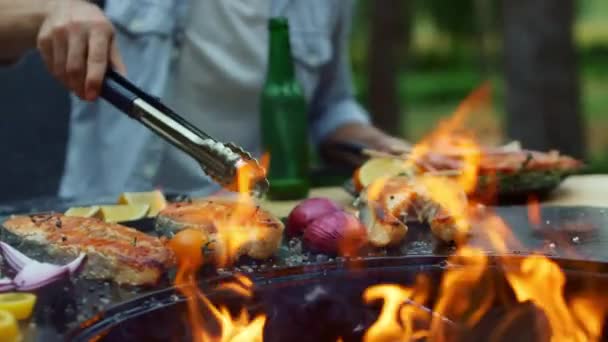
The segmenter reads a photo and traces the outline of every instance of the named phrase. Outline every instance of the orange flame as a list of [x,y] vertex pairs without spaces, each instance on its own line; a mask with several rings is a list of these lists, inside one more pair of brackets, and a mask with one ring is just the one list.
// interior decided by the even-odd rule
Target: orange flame
[[[453,265],[445,271],[439,287],[439,292],[432,310],[433,315],[428,326],[413,328],[411,312],[417,308],[409,306],[414,293],[428,291],[430,285],[417,283],[410,287],[386,284],[370,287],[364,292],[363,299],[367,304],[382,299],[384,303],[377,321],[366,331],[365,342],[408,341],[423,337],[429,341],[450,341],[447,320],[473,329],[496,302],[501,288],[489,272],[489,258],[483,250],[466,245],[458,248],[455,254],[448,258],[448,264]],[[544,256],[533,254],[519,259],[508,256],[501,256],[495,259],[502,267],[508,284],[515,294],[518,303],[530,302],[546,317],[548,324],[544,333],[549,337],[551,342],[574,341],[599,341],[602,336],[604,319],[608,306],[607,301],[598,290],[575,294],[568,303],[565,298],[564,291],[566,280],[564,273],[555,262]],[[484,230],[476,233],[483,234],[493,249],[502,255],[517,246],[517,242],[511,234],[503,221],[493,214],[479,219],[484,225]],[[515,307],[497,327],[492,336],[496,341],[510,327],[518,311]],[[423,298],[415,301],[424,306],[427,299]]]
[[266,235],[269,231],[264,227],[256,224],[256,220],[252,219],[257,213],[259,207],[251,196],[252,179],[255,179],[264,176],[270,161],[270,153],[265,153],[260,160],[263,174],[260,174],[260,170],[254,163],[248,163],[241,166],[237,172],[237,178],[238,190],[237,197],[234,202],[234,211],[227,221],[216,221],[215,224],[218,231],[214,245],[216,262],[218,266],[225,267],[235,262],[238,257],[246,253],[251,248],[253,241],[267,241]]
[[383,307],[378,319],[366,332],[363,339],[364,342],[381,342],[404,341],[416,340],[429,337],[429,331],[425,329],[419,329],[416,325],[428,326],[433,313],[428,311],[423,305],[427,300],[428,296],[427,289],[430,289],[429,279],[423,276],[418,276],[414,287],[410,288],[389,284],[372,286],[366,289],[363,295],[364,302],[368,304],[381,300],[383,301]]
[[[511,233],[507,224],[490,210],[479,211],[476,204],[462,197],[464,193],[470,194],[475,189],[481,160],[481,149],[472,135],[464,127],[467,118],[475,108],[484,103],[489,96],[489,85],[486,84],[471,94],[459,107],[453,117],[441,123],[438,129],[414,148],[406,163],[417,165],[431,154],[437,152],[455,156],[462,165],[461,173],[453,179],[427,174],[415,178],[412,183],[416,196],[432,204],[438,204],[454,221],[460,237],[468,234],[471,227],[482,227],[475,230],[476,240],[484,242],[484,249],[463,238],[459,238],[456,252],[447,259],[448,265],[441,278],[435,300],[431,300],[430,294],[433,287],[428,278],[420,275],[412,285],[381,284],[368,287],[363,294],[363,302],[367,304],[383,302],[379,317],[364,334],[364,342],[384,342],[417,340],[440,341],[452,340],[450,327],[463,328],[475,328],[496,302],[504,300],[505,285],[514,293],[516,303],[532,303],[547,320],[546,333],[552,342],[573,341],[599,341],[602,337],[604,318],[608,308],[608,302],[599,290],[576,293],[567,300],[564,294],[567,279],[558,264],[544,256],[534,254],[520,258],[506,256],[510,251],[521,250],[522,246]],[[195,342],[262,341],[266,315],[251,317],[246,309],[233,317],[226,307],[216,306],[197,288],[195,274],[202,261],[198,259],[181,258],[175,282],[188,300],[189,318]],[[248,223],[257,208],[248,194],[251,178],[257,175],[245,166],[238,174],[239,195],[232,218],[226,222],[217,222],[216,258],[219,265],[228,265],[250,246],[249,242],[263,238],[264,231]],[[253,281],[244,276],[237,276],[234,281],[223,284],[218,289],[232,292],[245,299],[252,298]],[[506,316],[489,338],[499,338],[511,325],[519,312],[516,306]],[[388,179],[376,180],[367,190],[367,196],[372,200],[379,199]],[[533,198],[527,207],[531,223],[540,224],[540,204]],[[211,312],[210,320],[221,327],[219,335],[213,335],[204,329],[206,321],[201,312]],[[491,271],[496,266],[504,273],[506,281],[496,279]],[[485,248],[497,252],[498,256],[490,259]],[[267,163],[267,156],[262,158],[262,163]],[[345,251],[353,246],[346,244]]]
[[528,208],[528,218],[530,223],[536,228],[540,227],[541,221],[541,213],[539,201],[537,197],[532,195],[533,196],[529,196],[527,210]]
[[475,140],[473,132],[466,129],[466,124],[471,114],[478,110],[481,107],[487,105],[491,95],[491,87],[490,83],[485,83],[469,95],[459,106],[451,117],[445,120],[441,121],[436,129],[419,143],[415,145],[406,162],[411,167],[414,165],[425,165],[424,160],[433,154],[439,153],[445,157],[455,157],[461,160],[461,173],[457,178],[459,183],[467,194],[474,190],[477,183],[478,170],[481,158],[481,154],[479,146]]
[[393,341],[406,341],[412,338],[414,330],[409,319],[402,322],[403,326],[398,322],[399,313],[405,301],[411,297],[414,290],[393,285],[378,285],[367,289],[364,293],[363,298],[366,303],[382,299],[384,301],[382,311],[377,320],[366,332],[364,337],[364,341],[384,342]]
[[[425,159],[440,156],[450,158],[459,162],[461,173],[452,180],[427,173],[416,176],[411,183],[421,185],[414,191],[425,196],[432,203],[437,203],[454,218],[459,231],[467,232],[471,226],[483,228],[475,231],[477,241],[483,241],[485,247],[498,253],[499,257],[493,258],[505,275],[507,285],[513,290],[517,303],[530,302],[547,318],[546,333],[552,342],[571,341],[597,341],[601,338],[604,320],[608,305],[607,300],[597,300],[602,295],[596,291],[588,291],[574,295],[568,303],[564,294],[566,278],[559,266],[547,257],[533,254],[524,258],[505,257],[510,251],[522,250],[522,246],[511,233],[507,224],[488,209],[480,213],[475,203],[461,199],[463,190],[468,194],[474,193],[477,183],[482,154],[473,134],[465,128],[466,120],[475,109],[486,102],[490,94],[489,84],[485,84],[470,95],[458,108],[452,117],[440,123],[436,130],[414,147],[406,162],[407,166],[427,168]],[[472,245],[464,239],[459,239],[458,249],[448,260],[448,264],[454,265],[444,272],[428,325],[412,325],[412,311],[417,307],[409,305],[415,293],[429,292],[429,284],[417,283],[410,287],[386,284],[370,287],[364,292],[363,301],[368,304],[382,300],[384,304],[377,320],[365,334],[365,342],[406,341],[422,337],[430,341],[442,341],[451,340],[446,321],[470,328],[475,327],[491,308],[497,300],[504,300],[504,286],[489,273],[490,259],[485,251]],[[541,222],[540,204],[537,198],[531,198],[528,204],[528,217],[533,225],[539,226]],[[493,333],[492,338],[499,338],[513,322],[519,312],[516,308],[509,312]],[[387,180],[382,178],[369,187],[367,193],[370,201],[380,197]],[[426,298],[418,303],[426,305]]]
[[[476,190],[481,160],[481,148],[477,142],[473,133],[466,128],[467,121],[471,115],[481,107],[487,105],[491,95],[491,85],[487,82],[475,90],[462,102],[451,117],[439,123],[437,128],[419,143],[415,145],[405,162],[406,169],[418,169],[420,165],[430,165],[425,161],[429,158],[447,158],[454,162],[458,162],[460,166],[456,176],[448,177],[430,173],[425,173],[414,177],[413,183],[420,186],[415,192],[423,195],[425,202],[435,204],[442,208],[446,217],[454,221],[456,232],[444,232],[440,235],[452,236],[458,242],[465,239],[470,229],[470,224],[466,194],[471,194]],[[375,199],[381,191],[384,180],[379,180],[370,186],[368,195],[371,200]],[[435,226],[431,223],[431,227],[436,234]]]
[[[196,273],[203,263],[203,258],[198,245],[198,253],[192,253],[191,248],[179,250],[175,253],[178,258],[178,270],[175,280],[175,285],[187,299],[188,317],[193,336],[194,342],[263,342],[263,331],[267,316],[263,315],[251,318],[247,310],[243,309],[237,316],[232,316],[227,307],[214,305],[197,286]],[[250,195],[250,188],[253,177],[260,177],[259,170],[254,164],[247,163],[238,168],[236,186],[238,193],[238,197],[235,203],[234,211],[227,222],[215,222],[217,231],[213,245],[215,261],[222,266],[230,265],[250,243],[259,239],[263,239],[262,230],[254,225],[248,223],[258,209]],[[220,284],[218,290],[229,291],[243,298],[250,298],[252,294],[253,282],[245,276],[237,275],[234,281]],[[210,322],[219,325],[219,335],[212,334],[205,328]],[[202,312],[208,312],[211,317],[205,317]]]
[[517,300],[521,302],[530,301],[536,305],[547,316],[551,330],[551,342],[564,341],[587,341],[585,334],[577,325],[570,312],[563,296],[563,289],[565,285],[565,277],[558,265],[543,256],[530,256],[523,260],[518,270],[505,273],[516,295]]

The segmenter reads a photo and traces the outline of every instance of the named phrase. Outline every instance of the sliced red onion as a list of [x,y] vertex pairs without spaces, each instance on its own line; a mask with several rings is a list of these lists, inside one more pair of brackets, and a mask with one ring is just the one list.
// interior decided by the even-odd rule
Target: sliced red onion
[[14,270],[19,271],[29,263],[35,261],[17,250],[8,244],[0,241],[0,247],[4,256],[8,263]]
[[69,263],[64,266],[68,268],[70,275],[72,275],[76,273],[84,264],[83,262],[87,254],[81,253],[78,257]]
[[16,287],[15,286],[13,282],[10,278],[5,277],[0,279],[0,292],[4,292],[12,290]]
[[0,247],[5,258],[11,267],[15,269],[18,273],[13,280],[6,278],[0,280],[0,292],[5,292],[15,289],[19,291],[27,291],[40,288],[66,276],[75,274],[83,264],[86,254],[82,253],[75,259],[69,263],[64,265],[58,265],[47,263],[42,263],[32,259],[23,254],[11,246],[3,242],[0,242]]
[[59,266],[51,264],[38,262],[34,261],[26,265],[16,276],[13,280],[16,289],[22,291],[27,291],[40,288],[66,276],[71,272],[67,266]]
[[15,289],[15,285],[14,284],[10,284],[10,285],[1,286],[0,289],[0,293],[2,293],[12,291]]

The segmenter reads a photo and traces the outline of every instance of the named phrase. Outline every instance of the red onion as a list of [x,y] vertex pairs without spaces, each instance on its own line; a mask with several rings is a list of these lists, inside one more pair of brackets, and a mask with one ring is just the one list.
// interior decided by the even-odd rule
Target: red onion
[[309,224],[316,219],[327,214],[343,210],[339,205],[327,198],[311,198],[303,201],[294,208],[289,215],[286,230],[288,235],[293,236],[302,234]]
[[0,292],[4,292],[13,290],[15,287],[13,281],[9,278],[5,277],[0,279]]
[[9,245],[5,243],[0,241],[0,247],[7,262],[14,270],[19,271],[27,264],[33,260],[20,252]]
[[304,241],[308,248],[317,251],[327,253],[338,253],[344,255],[351,255],[364,245],[366,241],[366,229],[357,218],[350,214],[342,211],[337,211],[320,217],[315,220],[308,226],[304,232]]
[[69,274],[69,270],[67,267],[34,261],[27,264],[16,276],[13,280],[17,290],[27,291],[43,287],[64,277]]
[[69,270],[70,275],[74,275],[77,271],[79,271],[84,264],[84,259],[86,258],[86,254],[82,253],[80,253],[78,257],[64,266]]
[[40,288],[64,277],[75,273],[83,264],[86,254],[82,253],[75,259],[69,263],[64,265],[58,265],[47,263],[42,263],[28,257],[4,242],[0,242],[0,247],[5,258],[10,266],[18,272],[13,280],[7,279],[0,279],[0,292],[9,291],[15,289],[19,291],[28,291]]

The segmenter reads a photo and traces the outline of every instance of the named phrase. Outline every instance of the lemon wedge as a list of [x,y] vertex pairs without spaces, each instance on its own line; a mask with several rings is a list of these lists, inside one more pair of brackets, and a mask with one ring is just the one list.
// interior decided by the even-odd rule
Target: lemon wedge
[[36,296],[32,294],[28,293],[18,293],[8,293],[0,294],[0,310],[4,310],[10,312],[16,319],[21,320],[29,318],[31,316],[34,306],[36,302]]
[[0,341],[13,342],[17,342],[22,341],[22,336],[19,330],[17,321],[13,315],[9,312],[5,310],[0,310]]
[[408,171],[405,161],[394,158],[372,158],[363,164],[354,174],[354,181],[358,188],[364,188],[368,186],[376,180],[385,177],[391,177]]
[[83,217],[87,218],[96,216],[99,212],[100,208],[99,206],[93,206],[89,207],[74,207],[70,208],[65,212],[65,216],[79,217]]
[[167,206],[167,201],[165,197],[161,191],[157,190],[156,191],[144,192],[126,192],[121,194],[118,200],[118,204],[146,204],[150,206],[148,214],[149,217],[154,217],[162,210]]
[[150,207],[148,204],[128,204],[126,205],[108,205],[100,206],[100,213],[103,220],[107,222],[120,222],[136,220],[141,219],[145,217],[149,211]]

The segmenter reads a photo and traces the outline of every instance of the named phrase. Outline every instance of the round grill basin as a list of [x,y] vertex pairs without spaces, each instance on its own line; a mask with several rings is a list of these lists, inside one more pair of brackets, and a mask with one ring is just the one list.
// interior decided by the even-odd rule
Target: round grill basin
[[[377,319],[381,305],[365,305],[362,298],[363,291],[369,286],[383,284],[413,285],[417,275],[423,273],[431,280],[431,298],[436,297],[441,278],[446,269],[454,267],[467,267],[462,265],[447,265],[445,257],[414,257],[380,258],[359,261],[351,265],[336,263],[320,266],[283,269],[256,275],[252,277],[256,285],[255,294],[252,299],[247,300],[230,293],[212,290],[214,284],[229,279],[229,276],[216,277],[202,282],[200,286],[214,304],[226,306],[235,313],[245,306],[251,315],[264,312],[267,316],[264,332],[264,341],[337,341],[340,336],[345,341],[361,341],[364,333]],[[68,335],[69,341],[89,341],[95,337],[99,341],[192,341],[185,300],[176,288],[169,288],[114,307]],[[469,329],[460,323],[446,323],[444,327],[448,333],[448,341],[487,341],[501,323],[509,316],[513,320],[495,341],[547,341],[546,331],[542,328],[543,316],[531,303],[517,303],[504,277],[504,271],[492,256],[487,274],[503,295],[496,296],[491,308],[474,328]],[[598,291],[608,285],[608,265],[596,262],[553,259],[560,265],[567,278],[565,293],[567,299],[573,294],[592,287]],[[210,319],[206,331],[217,331],[217,325]],[[521,260],[522,256],[512,256],[513,260]],[[480,297],[484,290],[481,285],[479,289]],[[605,331],[602,340],[608,339]],[[209,317],[208,313],[203,312],[203,317]]]

